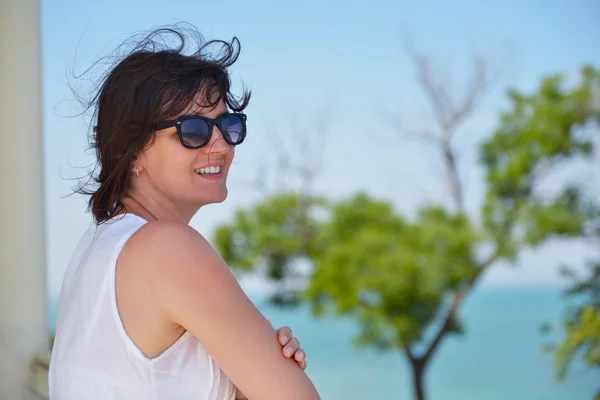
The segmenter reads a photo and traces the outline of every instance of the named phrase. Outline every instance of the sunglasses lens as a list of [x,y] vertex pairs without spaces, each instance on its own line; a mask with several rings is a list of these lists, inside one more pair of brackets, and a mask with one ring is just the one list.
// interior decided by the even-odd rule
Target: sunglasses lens
[[[212,132],[209,123],[203,119],[197,118],[191,118],[183,121],[180,128],[182,139],[186,146],[193,148],[199,148],[205,146],[210,140]],[[245,125],[241,116],[233,114],[222,116],[217,123],[224,137],[229,144],[236,145],[242,143],[245,137]]]
[[235,145],[242,143],[244,139],[245,135],[245,130],[244,123],[241,117],[234,114],[223,116],[220,122],[220,126],[223,132],[222,133],[230,144]]
[[190,119],[188,120],[184,120],[181,125],[181,133],[182,139],[186,145],[194,148],[198,148],[204,146],[209,142],[211,134],[208,123],[201,119]]

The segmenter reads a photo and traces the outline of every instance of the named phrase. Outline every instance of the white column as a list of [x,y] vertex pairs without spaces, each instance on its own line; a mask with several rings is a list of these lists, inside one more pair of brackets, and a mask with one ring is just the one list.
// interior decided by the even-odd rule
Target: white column
[[44,168],[41,100],[41,55],[40,0],[0,0],[0,399],[18,400],[31,397],[25,388],[29,373],[30,361],[35,352],[47,350],[48,338],[45,238]]

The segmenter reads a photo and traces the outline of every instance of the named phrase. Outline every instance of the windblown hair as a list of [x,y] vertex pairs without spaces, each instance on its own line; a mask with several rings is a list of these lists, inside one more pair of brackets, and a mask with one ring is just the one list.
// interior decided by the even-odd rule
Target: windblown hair
[[[96,154],[96,164],[86,183],[77,187],[76,192],[90,196],[88,206],[97,224],[103,223],[123,211],[123,200],[130,188],[133,163],[141,150],[152,143],[154,137],[153,124],[162,120],[172,119],[188,110],[200,94],[203,98],[199,104],[204,107],[215,107],[222,99],[230,110],[241,111],[249,104],[250,92],[244,88],[241,98],[231,94],[231,85],[228,69],[237,60],[240,50],[239,40],[235,37],[229,42],[218,40],[205,41],[195,29],[186,25],[177,25],[173,27],[162,27],[131,38],[117,48],[122,49],[133,41],[133,48],[117,61],[99,81],[90,101],[84,106],[88,110],[93,109],[93,126],[90,143]],[[188,42],[192,42],[194,49],[190,54],[184,54]],[[209,48],[217,47],[217,53],[210,53]],[[90,182],[95,185],[92,189],[88,188]]]

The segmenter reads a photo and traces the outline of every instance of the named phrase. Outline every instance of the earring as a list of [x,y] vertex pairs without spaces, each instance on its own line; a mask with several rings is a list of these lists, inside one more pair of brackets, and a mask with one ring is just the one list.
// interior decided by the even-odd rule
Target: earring
[[136,175],[139,179],[139,172],[137,168],[135,169]]

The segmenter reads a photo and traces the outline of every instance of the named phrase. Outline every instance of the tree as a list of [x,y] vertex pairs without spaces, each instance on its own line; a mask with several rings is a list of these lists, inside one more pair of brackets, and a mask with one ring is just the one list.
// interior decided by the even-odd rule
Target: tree
[[[562,324],[564,339],[559,343],[548,343],[543,348],[544,352],[553,354],[557,377],[558,381],[564,381],[574,359],[579,356],[583,356],[584,365],[591,369],[600,369],[600,262],[588,262],[588,275],[582,277],[571,268],[565,267],[562,272],[572,283],[565,293],[566,298],[574,301],[567,307],[567,311]],[[546,335],[552,332],[552,326],[544,323],[541,327],[542,333]],[[600,387],[595,395],[594,400],[600,400]]]
[[[552,172],[582,158],[587,159],[598,152],[597,143],[598,124],[600,124],[600,71],[587,66],[581,69],[580,85],[569,91],[563,88],[563,80],[559,75],[545,79],[538,95],[525,97],[516,93],[511,93],[517,112],[504,122],[509,129],[519,125],[525,128],[516,139],[530,142],[530,146],[519,144],[523,151],[510,155],[505,150],[504,159],[511,158],[513,167],[512,178],[510,169],[505,167],[500,184],[489,200],[488,222],[492,220],[494,211],[505,217],[499,217],[500,224],[490,222],[499,236],[503,234],[501,224],[519,226],[513,222],[523,218],[522,242],[534,245],[545,239],[550,228],[559,233],[574,233],[581,230],[582,236],[596,238],[598,234],[598,202],[587,183],[582,184],[574,179],[569,180],[553,204],[543,204],[543,200],[527,204],[522,200],[534,191],[536,187],[519,184],[517,180],[519,165],[535,165],[536,169],[529,167],[538,181],[547,180]],[[558,380],[563,380],[574,357],[583,353],[585,363],[591,368],[600,368],[600,263],[591,263],[588,277],[579,278],[568,266],[563,272],[574,282],[566,294],[568,298],[576,298],[578,305],[569,307],[563,323],[566,338],[558,346],[554,346]],[[513,202],[515,210],[511,211],[507,206],[494,208],[492,204],[507,201]],[[519,243],[515,240],[504,248],[509,256],[515,253],[514,249]],[[499,158],[490,157],[492,164],[497,166],[503,161]],[[497,137],[496,143],[489,143],[489,149],[508,136]],[[597,178],[597,165],[592,165]],[[595,398],[600,400],[600,390]],[[553,157],[545,156],[549,151]]]
[[423,86],[431,98],[439,131],[426,134],[439,146],[449,180],[454,206],[451,211],[441,207],[423,207],[415,221],[409,222],[395,213],[389,204],[375,201],[362,194],[336,205],[320,239],[324,249],[315,258],[315,271],[308,290],[308,298],[317,316],[329,312],[353,316],[362,328],[358,343],[384,349],[395,347],[404,352],[412,369],[415,400],[427,399],[424,380],[427,368],[446,336],[463,332],[458,317],[460,305],[487,270],[499,260],[514,261],[522,249],[541,245],[551,238],[574,238],[587,236],[590,221],[594,221],[598,214],[596,204],[574,180],[569,180],[553,193],[545,192],[543,185],[560,168],[590,157],[594,139],[584,127],[598,117],[598,71],[588,67],[582,70],[581,81],[576,88],[566,89],[560,76],[546,77],[534,94],[526,95],[513,90],[508,92],[512,108],[501,115],[498,128],[481,146],[480,164],[485,170],[486,187],[485,200],[477,218],[469,218],[464,206],[464,193],[457,170],[457,158],[452,145],[453,135],[464,118],[472,112],[481,91],[483,64],[477,61],[474,83],[464,101],[455,106],[439,82],[435,82],[425,59],[415,53]]
[[[445,335],[462,331],[455,311],[462,298],[451,295],[460,291],[465,283],[474,280],[479,271],[472,247],[477,243],[477,234],[463,214],[450,213],[439,207],[429,207],[421,210],[418,220],[412,223],[397,215],[388,202],[375,201],[362,193],[334,207],[331,223],[324,229],[325,249],[316,259],[316,270],[307,293],[316,315],[323,315],[330,305],[339,314],[354,315],[362,329],[357,341],[358,345],[370,345],[382,350],[398,348],[406,353],[412,367],[416,398],[425,399],[424,375],[427,364]],[[415,347],[427,339],[431,342],[424,354],[417,354]],[[432,337],[425,329],[437,322],[441,323],[439,331]],[[442,310],[448,312],[440,321]]]
[[[590,276],[582,278],[568,270],[564,272],[572,279],[572,285],[566,293],[568,297],[576,297],[580,304],[569,308],[563,324],[563,328],[566,334],[564,339],[558,346],[554,346],[557,375],[559,380],[564,380],[573,359],[579,354],[583,354],[585,364],[590,368],[600,369],[600,263],[589,264]],[[600,388],[593,399],[600,400]]]
[[[238,211],[232,223],[218,227],[214,237],[216,247],[225,260],[235,271],[250,272],[263,268],[267,278],[278,283],[277,291],[271,298],[272,302],[282,305],[294,305],[298,303],[300,292],[307,279],[295,266],[298,261],[312,258],[317,251],[318,223],[313,214],[320,208],[326,206],[326,200],[293,192],[280,194],[269,197],[251,209]],[[300,284],[295,287],[288,287],[287,283],[292,279],[300,279]]]

